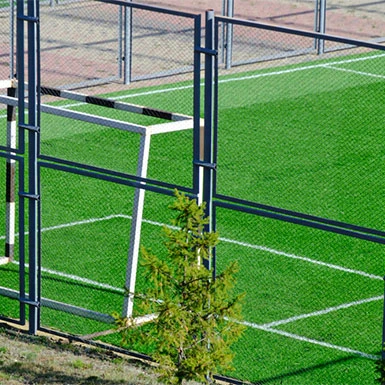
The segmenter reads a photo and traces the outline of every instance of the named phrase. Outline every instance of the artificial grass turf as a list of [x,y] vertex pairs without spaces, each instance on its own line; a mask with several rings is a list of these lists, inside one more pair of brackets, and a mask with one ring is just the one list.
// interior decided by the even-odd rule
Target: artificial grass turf
[[[384,187],[380,174],[384,147],[382,124],[378,111],[382,110],[381,100],[382,84],[378,83],[353,87],[347,89],[270,102],[243,107],[225,109],[219,113],[218,154],[218,176],[217,189],[219,193],[292,210],[369,227],[383,227],[383,220],[379,210],[381,205],[379,197]],[[362,101],[362,95],[370,95],[370,99]]]
[[[383,157],[382,81],[375,77],[363,77],[319,66],[313,69],[284,68],[285,75],[257,76],[274,72],[270,70],[248,75],[242,80],[219,83],[219,108],[217,188],[219,193],[307,213],[382,229],[383,225],[381,197],[384,185],[380,174]],[[232,258],[240,261],[237,290],[247,292],[247,300],[244,310],[246,321],[261,324],[382,295],[382,258],[383,246],[274,220],[218,209],[217,226],[221,237],[244,244],[222,241],[217,250],[218,270]],[[236,377],[268,383],[302,383],[311,377],[311,383],[368,383],[372,381],[373,361],[350,354],[254,329],[250,328],[236,347]],[[103,282],[121,284],[124,275],[129,223],[127,218],[113,219],[46,232],[42,238],[43,262],[55,269]],[[131,215],[133,188],[42,168],[43,227],[117,214]],[[136,170],[138,139],[133,135],[44,115],[42,133],[42,150],[45,154],[134,174]],[[284,331],[376,354],[376,341],[380,341],[381,310],[378,301],[286,324],[281,327]],[[191,183],[192,157],[192,132],[156,137],[150,160],[149,176],[184,185]],[[114,294],[114,300],[73,280],[44,278],[43,293],[105,311],[119,305],[120,297]],[[185,98],[191,98],[191,87],[167,93],[147,93],[131,99],[139,104],[152,105],[191,114]],[[145,218],[167,224],[170,215],[162,204],[170,200],[150,192],[146,197]],[[160,251],[159,226],[144,224],[143,245]],[[374,71],[379,68],[377,58],[366,61],[333,64],[341,69]],[[296,257],[310,258],[315,261],[357,270],[378,277],[374,278],[307,261]],[[61,317],[61,313],[46,309],[43,320],[53,326]],[[80,317],[71,323],[72,332],[88,333]],[[146,286],[139,272],[138,288]],[[85,106],[88,112],[96,111],[94,106]],[[363,318],[368,321],[357,332]]]

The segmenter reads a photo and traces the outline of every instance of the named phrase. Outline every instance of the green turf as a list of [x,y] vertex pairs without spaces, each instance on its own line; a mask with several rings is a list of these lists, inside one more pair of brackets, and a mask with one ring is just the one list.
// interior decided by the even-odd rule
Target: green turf
[[[383,230],[382,199],[385,184],[382,174],[385,146],[383,126],[383,57],[364,54],[220,77],[219,104],[217,193]],[[236,344],[235,377],[265,384],[372,384],[374,376],[373,356],[379,354],[381,343],[382,302],[378,299],[383,293],[383,245],[279,221],[218,208],[216,225],[222,239],[216,251],[218,272],[231,260],[238,260],[240,265],[236,290],[247,294],[244,310],[244,319],[251,323],[242,339]],[[41,169],[42,201],[42,278],[42,296],[109,314],[121,308],[131,222],[133,191],[132,187],[49,169]],[[121,172],[136,174],[139,135],[42,114],[41,149],[43,154]],[[153,136],[148,177],[178,185],[192,187],[192,130]],[[192,88],[186,82],[166,86],[163,91],[152,87],[128,91],[126,101],[184,113],[191,114]],[[167,208],[173,199],[147,191],[144,218],[153,221],[143,223],[142,244],[156,252],[162,252],[161,223],[168,223],[172,214]],[[44,307],[41,321],[46,325],[74,333],[85,334],[111,327]],[[89,106],[77,105],[76,110],[147,125],[160,122],[155,119]],[[0,286],[17,287],[17,265],[0,266]],[[0,314],[14,316],[16,302],[0,298]],[[0,197],[5,197],[4,174],[0,174]],[[139,268],[138,288],[144,290],[146,283]],[[118,343],[118,336],[109,336],[105,341]],[[5,232],[3,220],[0,224],[0,236]],[[267,326],[276,321],[285,321],[277,326]],[[96,283],[107,284],[114,288],[104,288]],[[4,238],[0,238],[0,249],[4,248]],[[4,143],[5,136],[2,130],[0,144]],[[0,167],[5,168],[5,160],[0,160]]]

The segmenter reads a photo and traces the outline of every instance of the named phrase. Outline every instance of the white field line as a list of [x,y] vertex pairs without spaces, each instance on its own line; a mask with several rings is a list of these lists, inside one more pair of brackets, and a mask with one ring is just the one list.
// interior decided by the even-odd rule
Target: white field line
[[277,329],[272,328],[245,321],[240,323],[248,327],[283,336],[303,342],[305,342],[340,351],[360,356],[367,359],[376,360],[380,358],[380,356],[370,354],[349,348],[329,343],[309,338]]
[[383,296],[377,296],[352,302],[343,304],[336,306],[309,313],[300,315],[277,321],[275,321],[261,325],[260,326],[264,328],[270,328],[293,322],[304,319],[324,315],[333,312],[368,303],[381,300],[383,299]]
[[[307,318],[318,316],[343,309],[379,300],[382,300],[383,296],[377,296],[332,307],[310,313],[300,315],[283,320],[276,321],[269,323],[260,325],[245,321],[242,324],[249,327],[280,335],[297,340],[353,354],[370,359],[376,360],[380,357],[352,349],[324,342],[276,329],[274,327]],[[374,279],[383,278],[355,270],[347,269],[339,266],[322,263],[318,261],[307,258],[297,256],[261,246],[236,241],[225,238],[219,239],[224,242],[233,243],[243,246],[274,253],[275,254],[302,260],[308,262],[322,265],[331,268],[368,277]],[[120,293],[124,293],[124,289],[107,284],[70,274],[65,273],[50,269],[42,268],[42,272],[70,279],[97,287],[114,291]],[[49,227],[42,229],[42,231],[48,231],[70,227],[80,225],[88,224],[117,218],[132,219],[130,215],[116,214],[104,217],[88,219]],[[157,226],[168,226],[163,223],[144,219],[142,222]],[[16,264],[20,264],[16,261],[12,262]],[[174,225],[168,227],[176,228]],[[5,239],[5,237],[0,237],[0,239]]]
[[376,74],[360,71],[335,66],[326,64],[323,68],[327,68],[339,71],[351,73],[368,77],[372,77],[376,78],[385,79],[385,76],[383,75]]
[[[342,70],[341,68],[335,68],[331,66],[345,64],[355,62],[377,59],[385,56],[385,54],[380,54],[378,55],[373,55],[364,57],[332,62],[288,69],[287,70],[275,71],[266,73],[251,75],[240,77],[236,77],[224,79],[220,79],[218,83],[225,83],[241,81],[260,78],[265,77],[286,74],[319,68],[325,68],[330,67],[331,69]],[[183,86],[180,86],[162,89],[152,90],[140,92],[114,97],[114,100],[119,100],[142,96],[152,95],[165,93],[187,89],[193,88],[193,85],[187,85]],[[75,103],[59,106],[62,108],[68,108],[80,106],[87,104],[80,101],[80,103]],[[375,76],[374,74],[366,73],[367,76]],[[6,118],[6,115],[0,115],[0,118]],[[356,72],[362,75],[366,74],[358,71]],[[205,85],[201,82],[201,86]],[[379,77],[381,75],[376,75]]]
[[[239,241],[227,238],[220,237],[220,242],[228,243],[265,252],[276,255],[282,256],[287,258],[299,260],[313,264],[344,272],[354,274],[372,279],[383,280],[383,277],[357,270],[308,258],[270,248],[263,246]],[[88,219],[42,228],[42,232],[82,225],[118,218],[122,218],[131,220],[132,216],[121,214],[114,214],[108,216]],[[173,229],[177,228],[160,222],[144,219],[141,222],[161,227],[166,226]],[[0,236],[0,240],[4,240],[6,236]],[[19,236],[18,232],[15,236]],[[27,235],[28,231],[24,234]]]
[[[124,289],[122,288],[115,287],[111,285],[92,280],[86,278],[71,274],[64,273],[56,270],[48,269],[43,267],[42,266],[41,271],[46,273],[64,278],[69,279],[86,284],[88,284],[96,287],[110,290],[121,293],[124,293]],[[13,260],[12,263],[16,265],[20,265],[18,261]],[[25,267],[28,268],[30,264],[25,264]]]
[[220,238],[220,241],[234,244],[245,247],[259,250],[293,259],[299,260],[321,266],[341,271],[358,275],[372,279],[383,280],[383,277],[368,273],[358,270],[348,268],[341,266],[320,261],[316,260],[306,257],[299,256],[294,254],[288,253],[270,248],[263,246],[242,242],[225,238]]
[[[348,353],[360,356],[364,358],[376,360],[381,357],[345,347],[320,341],[295,334],[286,332],[272,327],[285,323],[281,321],[273,322],[269,324],[260,325],[251,322],[243,321],[241,324],[248,327],[279,335],[300,341]],[[48,269],[42,268],[42,271],[54,275],[75,280],[98,287],[111,290],[120,293],[124,293],[124,290],[110,285],[91,280],[85,278]],[[293,321],[296,320],[313,316],[321,315],[321,313],[325,314],[331,311],[335,311],[373,301],[382,299],[382,296],[375,297],[358,301],[354,303],[343,304],[328,311],[328,309],[291,318]],[[18,264],[18,262],[13,261],[13,263]]]

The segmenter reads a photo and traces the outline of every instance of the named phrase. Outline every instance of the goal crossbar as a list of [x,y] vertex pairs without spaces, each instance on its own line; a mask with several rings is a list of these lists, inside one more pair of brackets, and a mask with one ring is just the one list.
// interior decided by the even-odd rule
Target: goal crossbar
[[86,103],[124,111],[139,114],[155,117],[161,119],[172,121],[181,121],[191,119],[191,117],[186,115],[162,110],[150,107],[129,103],[114,100],[114,99],[87,95],[80,93],[60,89],[51,87],[41,87],[41,95],[49,95],[61,98],[73,100]]
[[[82,121],[140,134],[140,141],[136,176],[140,177],[143,181],[147,176],[147,172],[150,152],[151,135],[159,134],[191,129],[194,127],[194,120],[192,116],[169,112],[143,106],[128,103],[118,102],[109,99],[101,98],[53,88],[46,87],[42,87],[42,93],[68,99],[79,101],[86,104],[92,104],[160,118],[169,122],[145,126],[72,110],[65,108],[45,104],[41,104],[41,112]],[[139,248],[141,236],[141,225],[143,217],[145,190],[144,188],[135,188],[131,229],[127,262],[125,286],[129,294],[125,298],[123,306],[122,315],[131,319],[133,312],[133,305],[135,289],[137,268],[139,255]],[[0,103],[16,107],[18,104],[18,98],[0,95]],[[0,86],[10,87],[14,87],[15,82],[9,81],[8,83],[0,81]],[[200,127],[202,130],[203,124],[203,119],[200,119]],[[141,182],[141,185],[145,186],[146,182]],[[8,182],[15,184],[15,180]],[[26,101],[25,105],[27,108],[28,104]]]

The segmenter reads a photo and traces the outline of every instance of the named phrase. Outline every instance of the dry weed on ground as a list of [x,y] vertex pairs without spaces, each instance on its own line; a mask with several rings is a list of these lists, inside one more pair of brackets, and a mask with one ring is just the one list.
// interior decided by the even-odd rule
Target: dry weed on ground
[[63,340],[37,336],[32,336],[10,329],[0,328],[0,385],[38,385],[46,384],[69,385],[118,385],[122,384],[129,385],[146,385],[159,384],[153,370],[150,365],[129,359],[101,349],[73,344]]

